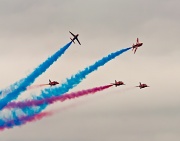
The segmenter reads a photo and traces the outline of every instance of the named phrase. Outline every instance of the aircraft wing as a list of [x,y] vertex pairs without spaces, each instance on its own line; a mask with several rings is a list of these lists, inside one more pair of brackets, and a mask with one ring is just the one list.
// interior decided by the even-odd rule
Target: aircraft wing
[[139,43],[139,39],[137,37],[137,43]]
[[134,51],[134,55],[136,53],[137,47],[136,47]]
[[72,32],[68,31],[74,36],[75,38],[75,36]]
[[76,38],[77,42],[81,45],[80,40],[79,42],[78,38]]

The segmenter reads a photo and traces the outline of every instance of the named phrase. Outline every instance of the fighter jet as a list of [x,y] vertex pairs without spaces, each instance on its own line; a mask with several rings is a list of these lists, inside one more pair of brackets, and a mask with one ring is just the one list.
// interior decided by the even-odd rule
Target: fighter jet
[[73,43],[75,43],[75,41],[73,40],[77,40],[77,42],[81,45],[80,41],[78,39],[79,34],[76,35],[69,31],[73,37],[73,39],[71,38],[70,38]]
[[135,86],[138,87],[141,89],[146,87],[150,87],[146,84],[141,84],[141,82],[138,83],[140,83],[139,86]]
[[137,40],[136,44],[133,44],[132,47],[132,52],[134,49],[134,53],[135,55],[136,51],[138,48],[139,47],[143,45],[143,43],[140,43],[138,37]]
[[120,81],[116,81],[115,79],[115,83],[111,83],[111,84],[116,86],[116,87],[121,85],[125,85],[124,82]]
[[59,84],[59,82],[55,81],[51,81],[49,78],[49,85],[52,86]]

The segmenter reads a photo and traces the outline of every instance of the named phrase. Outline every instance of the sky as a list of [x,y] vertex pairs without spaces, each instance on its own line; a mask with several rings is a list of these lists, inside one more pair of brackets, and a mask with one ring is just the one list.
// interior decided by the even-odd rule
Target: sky
[[[180,15],[179,7],[180,3],[178,0],[159,0],[158,2],[154,0],[149,1],[145,0],[78,0],[74,1],[60,0],[16,0],[10,1],[4,0],[0,0],[0,16],[1,20],[0,25],[0,74],[1,78],[0,89],[3,89],[31,73],[37,66],[70,41],[70,36],[69,31],[79,34],[79,39],[82,45],[72,44],[65,54],[34,82],[34,85],[48,83],[48,79],[64,82],[66,78],[79,71],[112,52],[132,46],[136,41],[137,36],[144,45],[138,49],[135,55],[130,50],[111,61],[91,74],[70,92],[108,84],[114,82],[115,79],[123,81],[127,85],[120,87],[113,87],[103,92],[62,103],[57,103],[48,107],[47,112],[58,108],[60,111],[50,117],[18,127],[6,130],[0,133],[0,140],[7,141],[47,141],[51,140],[56,141],[97,141],[101,140],[106,141],[113,140],[117,141],[121,140],[126,141],[158,141],[160,140],[167,141],[171,140],[176,141],[180,141],[180,111],[180,92],[179,88],[180,80],[180,67],[179,63],[180,57],[179,39],[180,31],[179,27],[180,23],[179,15]],[[139,84],[140,81],[151,86],[146,89],[129,89]],[[31,97],[32,91],[21,94],[20,99]],[[39,90],[33,90],[33,92],[38,94]]]

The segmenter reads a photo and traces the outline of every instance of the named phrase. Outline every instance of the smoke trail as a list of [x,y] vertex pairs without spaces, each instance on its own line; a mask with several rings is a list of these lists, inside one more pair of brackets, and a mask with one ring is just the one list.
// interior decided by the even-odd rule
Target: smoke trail
[[39,85],[33,85],[26,88],[26,90],[34,89],[39,88],[50,84],[41,84]]
[[[81,90],[81,91],[74,92],[64,95],[41,100],[27,101],[24,104],[23,102],[13,103],[13,102],[7,105],[6,107],[9,108],[13,108],[11,107],[18,108],[23,108],[27,106],[35,106],[39,105],[44,104],[44,103],[49,104],[53,103],[57,101],[63,101],[79,97],[90,94],[93,94],[97,92],[102,91],[109,88],[113,86],[114,85],[104,85],[106,86],[101,86],[85,90]],[[32,116],[22,116],[19,118],[14,120],[14,119],[7,121],[2,125],[0,125],[0,131],[4,130],[6,128],[11,128],[18,123],[18,124],[21,123],[25,124],[26,123],[35,121],[40,120],[44,117],[51,116],[53,114],[71,107],[75,107],[72,105],[71,105],[62,109],[62,108],[59,110],[54,110],[50,112],[43,112],[39,114]]]
[[[74,75],[73,74],[70,78],[66,79],[66,82],[64,83],[59,87],[48,89],[44,89],[46,90],[41,91],[41,95],[36,98],[38,100],[39,100],[52,97],[53,96],[58,96],[63,94],[67,92],[74,87],[80,83],[87,75],[96,70],[100,67],[102,66],[111,60],[115,58],[125,52],[132,48],[130,47],[128,48],[122,49],[113,53],[112,53],[96,62],[92,65],[88,67],[87,67],[83,70]],[[40,106],[38,110],[33,108],[28,107],[24,109],[22,109],[24,113],[28,116],[32,117],[32,116],[37,114],[39,113],[48,106],[48,104],[44,104]],[[14,117],[15,118],[13,119],[18,121],[15,125],[17,125],[17,126],[22,124],[24,123],[18,120],[18,118]],[[0,125],[1,127],[4,123],[5,122],[0,120]]]
[[25,91],[27,87],[35,81],[35,79],[48,69],[63,53],[64,55],[64,53],[68,48],[71,44],[73,42],[69,42],[69,43],[64,46],[64,47],[59,50],[53,55],[47,59],[47,60],[40,65],[29,75],[21,81],[17,83],[15,83],[14,87],[18,87],[16,89],[9,93],[2,99],[0,101],[0,111],[5,105],[6,107],[7,103],[14,99],[16,99],[21,92]]
[[50,116],[55,114],[55,113],[64,111],[70,108],[74,108],[76,106],[80,104],[79,101],[78,103],[74,103],[62,108],[55,110],[42,112],[36,115],[30,116],[21,116],[21,117],[17,119],[13,119],[4,123],[4,125],[0,125],[0,131],[4,131],[3,130],[12,128],[19,123],[20,120],[23,124],[24,124],[35,121],[41,120],[42,118]]
[[9,108],[7,109],[14,108],[23,108],[31,106],[39,106],[43,104],[52,104],[57,101],[61,101],[62,102],[69,99],[73,99],[78,97],[90,94],[93,94],[97,92],[102,91],[109,88],[113,86],[114,85],[104,85],[106,86],[101,86],[89,89],[79,91],[65,94],[65,95],[58,96],[54,96],[49,98],[38,100],[30,100],[22,102],[12,102],[7,104],[9,105],[5,105],[7,106],[3,108]]
[[58,96],[63,94],[67,92],[71,89],[79,84],[82,80],[86,78],[86,76],[96,70],[100,67],[104,65],[111,60],[123,53],[129,50],[130,49],[132,48],[130,47],[128,48],[122,49],[116,52],[112,53],[96,62],[92,65],[88,67],[87,67],[83,70],[78,72],[77,74],[73,75],[69,78],[67,78],[65,83],[61,84],[61,86],[49,89],[48,88],[42,91],[41,90],[41,94],[40,97],[36,98],[40,100],[40,99],[49,98],[53,96]]
[[34,116],[23,116],[19,118],[14,120],[14,119],[7,122],[4,122],[6,123],[2,126],[0,126],[0,131],[2,131],[7,128],[12,128],[14,124],[15,125],[18,125],[16,124],[20,121],[25,124],[25,123],[34,121],[42,119],[44,117],[49,116],[53,114],[53,112],[43,112]]

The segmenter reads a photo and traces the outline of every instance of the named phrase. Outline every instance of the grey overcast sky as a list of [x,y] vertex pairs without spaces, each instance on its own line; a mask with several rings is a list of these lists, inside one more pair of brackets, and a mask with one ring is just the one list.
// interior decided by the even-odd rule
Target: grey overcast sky
[[[145,44],[134,55],[131,50],[123,54],[91,74],[79,85],[71,91],[84,89],[111,83],[116,79],[124,81],[126,86],[113,88],[95,95],[53,105],[48,108],[49,110],[58,109],[69,106],[71,107],[56,114],[50,117],[18,127],[7,130],[0,133],[0,141],[50,141],[48,140],[56,141],[126,141],[180,141],[180,91],[179,87],[180,81],[180,42],[179,38],[180,32],[180,1],[178,0],[72,0],[0,0],[0,67],[1,80],[0,87],[2,89],[27,75],[49,56],[70,41],[70,36],[69,31],[80,34],[79,39],[83,45],[72,44],[65,54],[42,75],[33,84],[47,83],[49,78],[62,82],[68,77],[106,55],[117,50],[131,46],[135,42],[137,37]],[[151,87],[146,89],[137,89],[127,90],[127,88],[138,85],[139,82],[146,83]],[[27,99],[31,93],[25,93],[21,95]],[[72,104],[76,104],[73,108]]]

